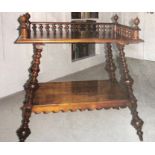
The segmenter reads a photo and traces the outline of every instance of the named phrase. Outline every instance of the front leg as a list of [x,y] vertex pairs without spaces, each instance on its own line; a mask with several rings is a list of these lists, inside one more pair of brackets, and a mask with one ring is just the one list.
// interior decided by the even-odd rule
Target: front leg
[[21,127],[17,130],[17,134],[19,138],[20,142],[24,142],[26,138],[30,135],[31,132],[29,128],[29,119],[31,115],[32,109],[33,100],[35,93],[35,92],[38,87],[38,83],[37,79],[39,71],[40,57],[41,59],[42,46],[41,46],[38,44],[34,44],[34,54],[31,69],[30,67],[30,72],[29,79],[25,85],[25,88],[26,94],[23,109],[23,118]]
[[142,127],[144,122],[140,118],[138,115],[137,108],[137,100],[133,93],[133,88],[132,90],[133,82],[134,82],[130,75],[129,74],[128,66],[125,58],[124,47],[124,45],[120,45],[120,44],[118,45],[120,61],[122,69],[123,74],[122,72],[121,80],[124,84],[125,85],[128,92],[129,99],[131,104],[129,106],[130,111],[131,109],[132,119],[131,123],[133,127],[137,130],[137,133],[139,137],[140,141],[143,141],[143,136]]

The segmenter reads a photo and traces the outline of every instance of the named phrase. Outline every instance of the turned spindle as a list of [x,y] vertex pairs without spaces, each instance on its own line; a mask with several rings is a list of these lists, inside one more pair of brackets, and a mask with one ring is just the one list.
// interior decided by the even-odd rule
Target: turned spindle
[[46,24],[45,28],[47,33],[48,36],[50,33],[50,28],[49,24]]
[[56,24],[52,24],[52,28],[51,26],[53,34],[55,35],[56,33]]
[[37,27],[36,24],[32,24],[33,26],[32,27],[34,35],[36,35],[37,31]]
[[60,24],[59,23],[58,28],[60,35],[62,35],[63,30],[63,26],[64,25]]
[[41,35],[43,35],[43,24],[39,24],[39,30]]
[[115,74],[116,68],[113,58],[112,49],[112,47],[110,43],[107,43],[106,46],[106,64],[105,68],[106,70],[109,74],[110,80],[113,82],[117,81],[116,80]]
[[65,24],[65,27],[64,28],[66,33],[69,33],[69,24]]

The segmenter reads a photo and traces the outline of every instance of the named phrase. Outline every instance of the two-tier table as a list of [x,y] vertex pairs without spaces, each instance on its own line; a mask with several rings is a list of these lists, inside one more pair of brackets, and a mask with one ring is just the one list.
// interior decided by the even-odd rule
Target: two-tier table
[[[84,23],[60,22],[30,22],[30,14],[26,13],[19,17],[20,26],[19,29],[20,33],[16,43],[27,44],[33,44],[34,49],[34,53],[32,63],[30,70],[30,75],[28,80],[25,85],[25,91],[26,93],[23,108],[22,106],[23,114],[23,118],[21,127],[17,131],[18,136],[20,141],[24,141],[29,136],[31,132],[29,128],[29,120],[32,112],[37,113],[59,112],[60,111],[66,112],[69,111],[102,109],[103,108],[116,108],[116,109],[120,108],[129,107],[132,115],[132,119],[131,123],[136,130],[140,140],[143,141],[143,134],[142,130],[143,122],[138,115],[137,108],[137,101],[133,93],[132,84],[133,86],[133,80],[129,74],[127,63],[125,57],[124,49],[125,45],[143,42],[143,40],[139,39],[139,32],[140,30],[138,26],[140,21],[137,17],[133,21],[134,26],[128,26],[122,25],[118,23],[118,17],[116,14],[113,18],[113,23]],[[71,43],[102,43],[106,45],[106,64],[105,68],[109,74],[109,79],[107,80],[80,81],[60,82],[56,82],[38,83],[37,76],[38,78],[40,60],[43,47],[43,45],[48,44],[53,44],[55,43],[64,43],[62,44]],[[112,50],[112,44],[115,44],[119,52],[119,57],[121,77],[120,81],[117,81],[115,74],[116,67],[113,59]]]

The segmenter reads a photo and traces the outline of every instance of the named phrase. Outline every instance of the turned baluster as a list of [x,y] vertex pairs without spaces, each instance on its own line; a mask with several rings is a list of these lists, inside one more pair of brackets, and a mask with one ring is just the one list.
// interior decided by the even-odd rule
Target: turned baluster
[[111,26],[112,25],[108,25],[108,38],[110,38],[111,34],[111,29],[112,31]]
[[65,24],[64,28],[67,35],[69,32],[69,24]]
[[56,33],[56,24],[52,24],[52,28],[51,26],[53,34],[55,35]]
[[35,44],[34,47],[34,54],[31,68],[30,69],[30,74],[29,79],[25,85],[25,88],[26,94],[23,109],[23,117],[22,124],[17,133],[21,142],[25,141],[25,139],[29,136],[31,132],[29,128],[29,119],[31,115],[32,107],[34,96],[34,94],[38,87],[38,81],[37,79],[39,71],[40,58],[41,58],[42,47],[38,44],[39,45]]
[[132,39],[132,37],[133,31],[131,29],[129,33],[130,39]]
[[115,25],[112,25],[112,38],[116,38],[116,36],[115,33],[116,35],[115,30]]
[[43,35],[43,24],[39,24],[39,30],[41,35]]
[[64,25],[60,24],[59,23],[58,28],[60,35],[62,35],[63,30],[63,26]]
[[50,33],[50,28],[49,24],[46,24],[45,28],[47,33],[48,36]]
[[135,26],[134,25],[135,31],[134,29],[133,39],[137,40],[138,38],[139,40],[139,29],[140,31],[138,24],[139,26],[140,21],[138,17],[136,17],[133,22],[134,22]]
[[116,67],[114,63],[112,52],[111,44],[109,43],[105,44],[107,45],[106,48],[106,64],[105,68],[109,74],[110,80],[113,82],[117,81],[116,80],[115,73]]
[[32,27],[34,35],[36,35],[37,31],[37,27],[36,24],[32,24],[33,26]]
[[[73,32],[77,32],[78,30],[78,24],[74,23],[72,26],[73,30]],[[81,29],[81,24],[80,27]]]
[[100,33],[99,32],[99,23],[96,23],[96,32]]
[[107,30],[106,25],[102,24],[101,27],[101,29],[103,37],[106,37],[106,32]]
[[138,134],[140,140],[142,141],[143,139],[143,133],[142,131],[143,121],[139,118],[137,110],[137,100],[133,93],[133,88],[132,90],[133,82],[134,82],[130,75],[129,76],[129,72],[125,57],[124,49],[124,45],[117,45],[119,50],[120,62],[121,62],[122,70],[123,74],[122,72],[121,80],[124,84],[125,85],[128,92],[129,99],[131,104],[130,103],[129,107],[131,111],[132,116],[132,120],[131,123],[133,127],[137,130],[137,134]]

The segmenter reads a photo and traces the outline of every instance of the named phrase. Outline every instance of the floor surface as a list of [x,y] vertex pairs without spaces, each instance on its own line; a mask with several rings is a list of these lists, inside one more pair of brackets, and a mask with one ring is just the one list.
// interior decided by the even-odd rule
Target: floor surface
[[[106,141],[104,142],[113,141],[121,141],[125,142],[132,141],[139,141],[138,137],[134,128],[130,125],[131,119],[131,115],[129,109],[125,108],[126,109],[116,110],[112,109],[108,110],[93,110],[95,111],[74,112],[42,114],[32,114],[30,122],[31,135],[27,139],[27,141],[36,141],[44,142],[51,141],[55,142],[60,141],[66,142],[70,141],[73,142],[78,141],[78,142],[82,141],[86,142],[93,141]],[[134,80],[134,93],[138,100],[138,108],[139,116],[143,119],[144,123],[143,129],[144,135],[144,141],[155,141],[155,71],[153,71],[155,67],[155,62],[148,61],[144,60],[139,60],[128,58],[127,61],[128,61],[130,73]],[[20,107],[22,106],[22,102],[24,98],[24,91],[10,96],[0,100],[0,141],[18,141],[18,138],[16,134],[16,129],[20,126],[21,120],[21,112]],[[104,63],[99,65],[71,75],[55,80],[57,81],[84,80],[98,80],[107,78],[107,74],[104,68]]]

